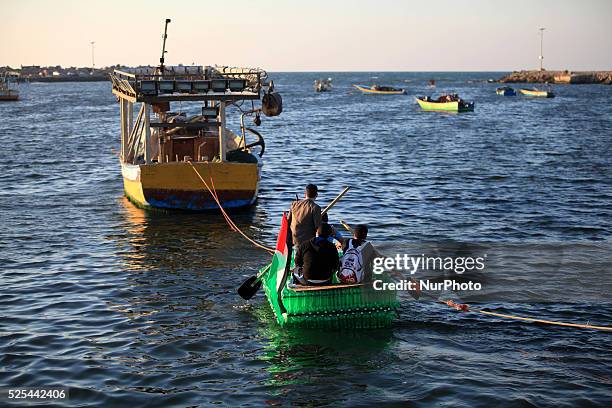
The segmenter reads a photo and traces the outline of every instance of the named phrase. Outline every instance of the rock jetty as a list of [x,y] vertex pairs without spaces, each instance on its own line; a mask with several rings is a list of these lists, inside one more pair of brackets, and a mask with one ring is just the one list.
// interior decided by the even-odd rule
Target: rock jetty
[[499,82],[506,83],[546,83],[569,84],[612,84],[612,71],[592,71],[574,72],[570,71],[524,70],[519,71],[515,71],[510,74],[500,78]]

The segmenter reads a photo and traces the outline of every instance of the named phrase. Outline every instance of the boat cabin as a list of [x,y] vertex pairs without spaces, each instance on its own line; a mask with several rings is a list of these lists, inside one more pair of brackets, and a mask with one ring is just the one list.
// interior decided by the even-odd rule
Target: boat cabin
[[[257,132],[244,126],[244,116],[254,116],[257,125],[261,109],[241,109],[241,134],[237,135],[226,128],[226,107],[241,101],[252,101],[260,99],[267,75],[263,70],[246,68],[187,66],[136,69],[131,72],[116,70],[111,74],[112,90],[120,102],[121,122],[121,159],[123,163],[136,164],[147,164],[181,162],[215,162],[236,161],[257,162],[256,158],[246,152],[253,146],[259,144],[263,147],[263,140]],[[256,135],[259,141],[247,146],[246,137],[247,130]],[[134,119],[134,106],[137,102],[141,104],[138,113]]]
[[12,71],[6,71],[0,78],[0,101],[15,101],[19,99],[19,92],[16,86],[20,73]]

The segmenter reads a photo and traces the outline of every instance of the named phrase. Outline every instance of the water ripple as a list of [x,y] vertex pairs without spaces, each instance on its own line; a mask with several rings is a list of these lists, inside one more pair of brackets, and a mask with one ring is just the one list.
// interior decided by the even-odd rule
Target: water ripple
[[[347,405],[420,406],[607,406],[611,405],[609,337],[602,334],[502,321],[473,314],[461,314],[430,302],[403,301],[397,325],[389,330],[344,333],[279,330],[261,293],[247,304],[235,295],[236,285],[268,260],[268,256],[238,239],[218,215],[146,213],[124,200],[116,151],[119,143],[118,107],[107,83],[24,84],[20,103],[0,105],[5,146],[0,153],[0,274],[3,284],[0,294],[0,384],[13,386],[58,385],[70,387],[70,398],[63,406],[191,406],[213,404],[232,406]],[[282,117],[265,119],[261,128],[267,147],[258,205],[232,217],[254,237],[273,246],[280,214],[308,182],[320,184],[322,202],[328,201],[348,183],[354,188],[331,213],[331,219],[368,223],[371,237],[390,253],[428,242],[523,244],[542,255],[525,262],[524,247],[502,254],[497,266],[502,273],[489,277],[497,297],[519,296],[523,303],[485,303],[493,310],[560,320],[611,324],[611,303],[598,301],[609,293],[612,179],[610,132],[612,113],[608,86],[559,86],[555,100],[500,98],[484,80],[497,74],[407,73],[275,74],[273,75],[286,104]],[[476,102],[476,112],[461,115],[420,112],[412,95],[431,93],[426,82],[436,76],[439,91],[453,89]],[[407,87],[410,96],[385,98],[360,95],[350,86],[375,76],[386,84]],[[312,93],[312,81],[319,76],[333,76],[335,89],[329,94]],[[528,301],[549,296],[566,301]],[[556,279],[542,278],[553,267]],[[235,129],[238,115],[230,116]],[[548,250],[535,244],[551,244]]]

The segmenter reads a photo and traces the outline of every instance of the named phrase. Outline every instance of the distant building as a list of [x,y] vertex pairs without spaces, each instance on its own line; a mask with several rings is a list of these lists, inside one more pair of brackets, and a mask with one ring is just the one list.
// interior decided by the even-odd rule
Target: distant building
[[41,71],[41,67],[33,65],[34,66],[23,66],[22,64],[21,68],[21,72],[22,76],[37,76],[39,75]]

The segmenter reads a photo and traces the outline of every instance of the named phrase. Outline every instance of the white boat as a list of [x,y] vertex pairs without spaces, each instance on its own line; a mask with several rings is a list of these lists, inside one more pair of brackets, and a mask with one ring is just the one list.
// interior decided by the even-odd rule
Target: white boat
[[17,101],[19,98],[19,93],[16,84],[19,73],[11,71],[7,71],[0,78],[0,101]]
[[331,91],[332,89],[332,78],[328,78],[326,79],[318,79],[314,81],[314,90],[317,92],[324,92]]

